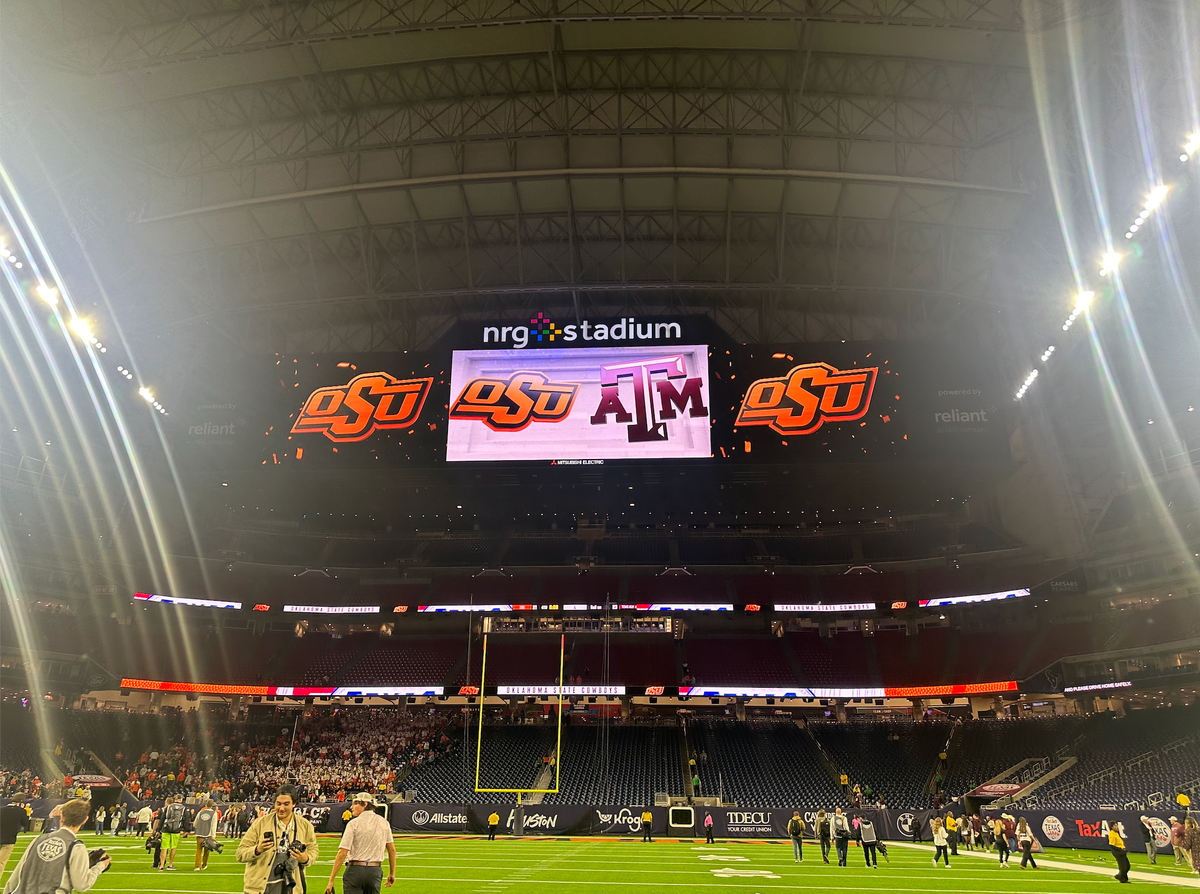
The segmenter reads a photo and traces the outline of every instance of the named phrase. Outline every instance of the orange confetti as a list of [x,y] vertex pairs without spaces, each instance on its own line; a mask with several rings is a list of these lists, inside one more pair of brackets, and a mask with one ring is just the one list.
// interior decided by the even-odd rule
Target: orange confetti
[[303,458],[304,448],[302,447],[297,447],[296,457],[298,460]]

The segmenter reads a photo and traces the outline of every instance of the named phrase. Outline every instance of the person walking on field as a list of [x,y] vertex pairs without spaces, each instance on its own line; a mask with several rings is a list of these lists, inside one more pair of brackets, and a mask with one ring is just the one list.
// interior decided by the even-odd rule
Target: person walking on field
[[136,817],[137,821],[137,836],[141,838],[145,836],[153,819],[153,811],[148,803],[137,811]]
[[822,857],[825,864],[829,863],[829,857],[831,846],[831,831],[829,818],[824,809],[818,811],[816,819],[816,831],[820,846]]
[[495,840],[496,832],[500,819],[499,814],[494,810],[489,816],[487,821],[489,829],[487,841]]
[[75,799],[55,808],[54,813],[62,820],[58,830],[42,834],[27,847],[3,888],[4,894],[14,894],[18,891],[44,892],[49,891],[59,894],[70,894],[89,890],[111,863],[111,859],[106,853],[92,865],[87,848],[78,839],[79,830],[87,823],[91,805],[84,799]]
[[878,837],[873,824],[868,817],[864,817],[860,820],[858,829],[866,865],[873,869],[877,869],[877,853]]
[[787,830],[793,844],[795,862],[803,862],[802,837],[806,830],[806,826],[798,811],[793,811],[793,814],[787,825]]
[[1002,819],[998,818],[992,821],[993,835],[1001,867],[1007,867],[1011,853],[1008,844],[1008,838],[1005,832],[1004,823]]
[[944,826],[946,832],[951,855],[958,856],[957,842],[958,838],[958,823],[954,815],[948,812],[946,815]]
[[1148,859],[1150,864],[1156,864],[1157,848],[1154,832],[1149,819],[1146,815],[1142,815],[1139,820],[1140,824],[1140,831],[1144,841]]
[[193,822],[193,831],[196,841],[196,850],[194,871],[201,871],[208,868],[209,845],[206,843],[211,839],[216,846],[216,839],[218,820],[215,801],[210,799],[206,801],[201,810],[197,813]]
[[1109,826],[1108,837],[1109,848],[1117,863],[1118,873],[1114,876],[1119,883],[1129,883],[1128,873],[1130,869],[1130,863],[1124,841],[1120,831],[1120,823],[1115,822]]
[[933,865],[937,868],[939,857],[943,859],[947,868],[950,868],[948,842],[947,833],[939,817],[935,816],[931,819],[931,825],[932,839],[935,846],[935,850],[933,860]]
[[848,849],[851,833],[851,825],[840,807],[835,810],[832,826],[832,830],[837,854],[838,865],[844,868],[847,864]]
[[[344,831],[326,889],[326,894],[332,894],[337,873],[344,863],[347,867],[343,880],[343,894],[379,894],[382,884],[389,887],[394,884],[396,853],[391,828],[386,819],[374,810],[374,797],[365,791],[352,796],[351,808],[353,818]],[[385,854],[389,864],[389,874],[385,882],[382,876],[382,864]]]
[[1017,841],[1022,853],[1022,857],[1020,865],[1022,869],[1026,868],[1027,864],[1036,869],[1037,865],[1032,855],[1033,835],[1029,828],[1025,818],[1021,817],[1017,824],[1016,831]]

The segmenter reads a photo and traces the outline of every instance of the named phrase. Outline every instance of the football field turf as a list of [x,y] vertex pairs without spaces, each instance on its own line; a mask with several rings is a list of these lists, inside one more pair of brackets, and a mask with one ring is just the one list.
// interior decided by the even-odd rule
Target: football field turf
[[[894,844],[889,847],[890,862],[881,861],[876,871],[865,868],[861,850],[851,847],[848,868],[822,864],[818,846],[806,844],[804,864],[793,863],[791,843],[737,840],[707,846],[698,841],[577,838],[500,839],[492,843],[480,837],[397,837],[397,884],[389,892],[513,894],[517,891],[592,894],[643,894],[654,889],[728,889],[756,894],[774,889],[803,891],[936,892],[940,894],[1016,894],[1080,894],[1117,889],[1113,859],[1098,851],[1052,851],[1047,857],[1104,869],[1103,875],[1064,868],[1019,869],[1017,862],[1002,870],[995,860],[960,855],[949,869],[932,867],[930,850]],[[213,855],[207,871],[193,872],[194,838],[185,839],[176,860],[179,872],[155,872],[138,839],[84,836],[87,847],[104,846],[113,857],[113,865],[92,890],[106,894],[173,894],[177,892],[241,892],[242,867],[235,859],[236,840],[226,841],[224,855]],[[1135,871],[1156,870],[1164,882],[1135,879],[1132,885],[1165,891],[1178,890],[1177,884],[1200,887],[1194,876],[1171,870],[1169,858],[1150,868],[1143,854],[1132,854]],[[308,875],[308,894],[323,894],[337,844],[338,836],[320,836],[321,860]],[[10,870],[33,836],[22,836],[8,866]]]

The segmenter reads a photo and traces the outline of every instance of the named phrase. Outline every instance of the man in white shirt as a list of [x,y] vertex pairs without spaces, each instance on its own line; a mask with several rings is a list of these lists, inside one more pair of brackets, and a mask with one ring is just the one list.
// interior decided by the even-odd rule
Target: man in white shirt
[[64,894],[89,890],[111,863],[107,855],[92,867],[87,848],[77,838],[80,828],[87,822],[91,809],[87,800],[75,799],[55,809],[61,819],[61,827],[55,831],[41,835],[28,846],[4,887],[4,894],[10,894],[18,890],[56,890]]
[[153,811],[149,804],[145,804],[137,813],[137,833],[138,837],[144,837],[153,819]]
[[353,796],[351,806],[353,816],[343,834],[325,893],[333,892],[337,872],[344,863],[347,867],[343,880],[343,894],[380,894],[382,875],[381,863],[385,852],[389,863],[389,872],[386,882],[387,887],[394,884],[396,854],[391,827],[386,819],[373,810],[374,797],[366,792],[361,792]]

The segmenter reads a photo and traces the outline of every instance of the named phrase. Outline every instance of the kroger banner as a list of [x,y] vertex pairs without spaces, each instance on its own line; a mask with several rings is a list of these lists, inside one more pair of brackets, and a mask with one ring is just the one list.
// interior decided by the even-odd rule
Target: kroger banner
[[[1083,810],[1042,811],[1034,810],[1015,811],[1010,806],[1003,811],[1025,817],[1043,846],[1108,850],[1107,836],[1112,824],[1121,824],[1127,849],[1132,853],[1145,852],[1145,843],[1141,832],[1140,813],[1136,811],[1120,810],[1115,811]],[[1147,813],[1158,848],[1171,853],[1169,816],[1178,814],[1158,812],[1153,814]],[[988,817],[996,815],[1002,811],[987,809],[983,815]]]
[[518,350],[455,351],[452,360],[447,451],[448,461],[595,459],[709,458],[710,422],[707,345],[659,347],[620,347],[546,350],[531,353]]

